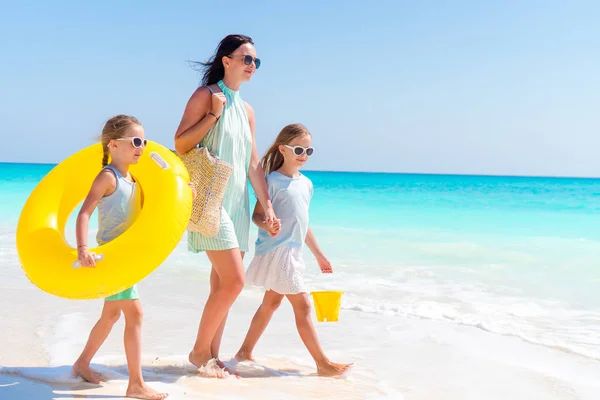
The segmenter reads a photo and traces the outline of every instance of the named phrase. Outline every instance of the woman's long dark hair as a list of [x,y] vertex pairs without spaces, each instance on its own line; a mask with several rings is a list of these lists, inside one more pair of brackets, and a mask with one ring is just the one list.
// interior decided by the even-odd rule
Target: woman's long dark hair
[[230,34],[221,40],[213,56],[206,62],[193,62],[203,73],[203,77],[201,83],[202,86],[207,86],[216,83],[224,77],[225,71],[222,61],[222,57],[231,55],[234,51],[242,45],[248,43],[254,45],[253,40],[247,36],[239,34]]

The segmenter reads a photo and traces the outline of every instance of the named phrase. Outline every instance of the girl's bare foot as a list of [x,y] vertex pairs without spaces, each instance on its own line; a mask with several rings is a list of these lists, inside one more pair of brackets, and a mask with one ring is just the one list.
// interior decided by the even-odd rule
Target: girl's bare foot
[[73,374],[77,377],[81,377],[86,381],[95,384],[101,383],[102,376],[98,373],[90,369],[89,364],[84,364],[78,361],[72,367]]
[[329,362],[327,362],[321,365],[317,365],[318,373],[319,376],[333,377],[343,375],[347,370],[351,368],[353,364],[344,364]]
[[150,388],[143,383],[141,384],[130,384],[127,389],[126,393],[126,397],[129,397],[138,399],[149,400],[160,400],[164,399],[168,397],[168,393],[160,393]]
[[250,361],[255,362],[255,360],[252,355],[251,352],[249,352],[241,348],[235,356],[235,359],[241,362],[242,361]]

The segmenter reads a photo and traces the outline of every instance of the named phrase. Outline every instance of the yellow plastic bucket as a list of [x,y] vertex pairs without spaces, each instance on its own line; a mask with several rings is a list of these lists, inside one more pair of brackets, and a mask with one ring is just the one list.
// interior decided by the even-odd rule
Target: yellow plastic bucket
[[310,293],[313,298],[316,315],[318,322],[337,322],[339,317],[340,308],[343,291],[315,291]]

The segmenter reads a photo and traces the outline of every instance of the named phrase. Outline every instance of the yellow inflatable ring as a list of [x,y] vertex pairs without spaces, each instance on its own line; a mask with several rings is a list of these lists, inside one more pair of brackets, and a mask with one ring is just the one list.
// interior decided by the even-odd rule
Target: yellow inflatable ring
[[142,189],[144,197],[143,207],[133,225],[116,239],[89,251],[104,256],[93,268],[74,268],[73,264],[77,259],[77,252],[65,239],[64,230],[70,214],[85,199],[93,181],[101,169],[102,148],[100,143],[88,147],[72,155],[53,168],[37,185],[26,202],[19,219],[16,236],[17,249],[22,267],[30,281],[44,291],[60,297],[74,299],[89,299],[106,297],[117,293],[139,282],[161,264],[169,255],[181,239],[189,221],[192,203],[192,191],[188,185],[189,175],[184,165],[172,151],[155,142],[148,141],[147,147],[138,163],[130,167],[130,172]]

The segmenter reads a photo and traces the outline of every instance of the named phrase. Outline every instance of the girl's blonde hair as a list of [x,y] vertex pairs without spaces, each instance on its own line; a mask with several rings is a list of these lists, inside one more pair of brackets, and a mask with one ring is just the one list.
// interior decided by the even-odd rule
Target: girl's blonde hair
[[274,142],[262,158],[261,162],[266,175],[279,169],[283,165],[284,159],[283,154],[279,151],[279,146],[288,144],[296,138],[307,135],[312,136],[305,126],[301,124],[291,124],[284,127],[278,135]]
[[105,123],[100,139],[102,143],[103,153],[102,165],[105,167],[108,163],[109,152],[108,148],[110,141],[122,138],[127,130],[132,126],[136,124],[141,126],[141,124],[135,117],[126,115],[118,115],[111,118]]

